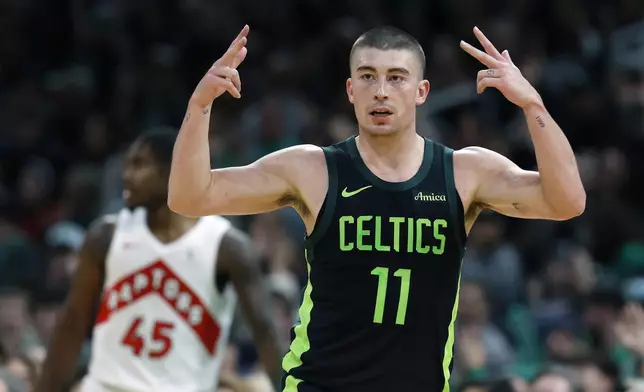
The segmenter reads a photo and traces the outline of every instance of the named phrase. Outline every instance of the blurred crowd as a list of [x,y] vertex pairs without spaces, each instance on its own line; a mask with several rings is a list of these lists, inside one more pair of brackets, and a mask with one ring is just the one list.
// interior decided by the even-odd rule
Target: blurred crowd
[[[463,270],[452,381],[456,390],[471,392],[518,391],[563,391],[607,392],[637,389],[638,378],[644,376],[644,224],[644,49],[644,3],[640,0],[417,0],[275,1],[227,0],[62,0],[58,1],[2,0],[0,12],[0,391],[27,391],[38,372],[76,265],[75,255],[89,223],[100,215],[122,209],[120,178],[124,148],[141,132],[156,128],[178,128],[193,86],[246,22],[251,26],[248,56],[241,69],[243,99],[221,98],[213,108],[211,138],[212,164],[219,167],[247,164],[266,153],[298,143],[331,144],[358,132],[344,89],[350,46],[362,31],[379,24],[396,25],[417,37],[427,53],[427,77],[433,86],[427,104],[418,110],[418,132],[453,148],[477,144],[503,153],[528,170],[537,167],[523,115],[493,90],[477,96],[474,82],[479,65],[458,49],[460,39],[473,40],[471,29],[477,24],[499,48],[508,50],[524,74],[539,89],[549,109],[573,144],[588,196],[586,214],[567,222],[515,220],[484,212],[470,234]],[[285,336],[295,320],[306,272],[301,243],[304,229],[293,210],[231,219],[250,234],[263,258],[263,267],[277,307],[276,320]],[[227,379],[241,378],[261,391],[262,377],[248,330],[241,318],[236,325],[223,371]],[[79,360],[78,378],[82,377],[90,353],[86,349]]]

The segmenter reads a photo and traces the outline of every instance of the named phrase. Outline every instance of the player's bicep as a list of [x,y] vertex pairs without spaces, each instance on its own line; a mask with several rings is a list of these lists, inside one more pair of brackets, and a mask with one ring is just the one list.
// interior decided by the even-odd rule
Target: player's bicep
[[293,206],[301,201],[299,189],[303,171],[310,156],[319,151],[318,147],[301,145],[288,148],[272,153],[247,166],[211,170],[211,181],[208,191],[205,209],[208,214],[230,215],[263,213],[287,206]]
[[507,158],[495,152],[481,148],[467,148],[477,155],[477,162],[475,166],[478,173],[478,187],[474,201],[485,207],[505,215],[513,217],[539,219],[557,219],[556,212],[544,197],[539,173],[535,171],[523,170]]
[[[296,196],[296,192],[285,176],[281,174],[277,168],[271,167],[271,162],[264,162],[260,160],[246,166],[211,170],[211,184],[208,196],[209,200],[210,214],[230,215],[245,214],[251,214],[267,212],[289,205]],[[270,160],[271,156],[262,159]]]

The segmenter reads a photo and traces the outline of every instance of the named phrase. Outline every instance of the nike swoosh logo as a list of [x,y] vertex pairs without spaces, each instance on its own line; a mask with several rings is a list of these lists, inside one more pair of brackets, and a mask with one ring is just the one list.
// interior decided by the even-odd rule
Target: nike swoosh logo
[[347,198],[351,197],[367,189],[372,187],[372,185],[369,185],[350,192],[348,191],[347,187],[345,187],[341,194],[343,196],[341,197]]

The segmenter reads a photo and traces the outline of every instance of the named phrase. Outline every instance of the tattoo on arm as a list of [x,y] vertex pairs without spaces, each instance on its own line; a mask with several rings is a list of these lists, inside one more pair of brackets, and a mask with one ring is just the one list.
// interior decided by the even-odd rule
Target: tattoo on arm
[[[183,123],[188,123],[189,120],[191,116],[191,115],[189,112],[185,115]],[[210,108],[204,108],[202,112],[205,116],[206,115],[210,112]]]
[[545,127],[545,123],[541,117],[539,116],[537,116],[536,119],[537,122],[541,128],[544,128]]
[[512,206],[517,210],[521,209],[520,208],[520,204],[516,202],[511,204],[513,205]]

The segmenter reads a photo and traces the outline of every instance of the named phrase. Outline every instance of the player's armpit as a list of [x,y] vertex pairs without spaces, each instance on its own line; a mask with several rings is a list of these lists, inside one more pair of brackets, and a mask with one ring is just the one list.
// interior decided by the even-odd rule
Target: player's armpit
[[231,227],[222,240],[218,260],[218,268],[220,273],[226,274],[234,286],[238,296],[241,309],[244,317],[251,329],[261,362],[274,383],[278,386],[281,376],[281,360],[284,353],[277,332],[272,303],[270,294],[267,288],[259,266],[259,259],[249,238],[243,232]]
[[104,275],[104,262],[114,231],[114,222],[111,216],[106,216],[92,224],[87,234],[83,245],[78,254],[79,264],[64,308],[59,316],[57,326],[48,350],[41,376],[36,385],[35,392],[59,392],[66,388],[76,370],[77,359],[92,322],[96,305],[102,291]]
[[535,171],[529,171],[521,169],[509,159],[493,151],[479,147],[467,147],[455,153],[455,159],[459,159],[463,165],[473,172],[477,186],[473,202],[507,216],[532,219],[565,220],[578,216],[581,212],[577,212],[573,209],[566,207],[570,203],[554,200],[548,200],[545,195],[539,173]]
[[287,206],[291,206],[302,212],[306,213],[308,208],[302,197],[300,189],[303,182],[311,180],[311,176],[314,171],[313,165],[325,165],[324,154],[320,148],[312,145],[298,145],[274,152],[246,166],[217,169],[211,171],[210,182],[205,195],[180,202],[169,199],[169,207],[174,211],[181,214],[191,216],[220,215],[241,215],[263,213]]

